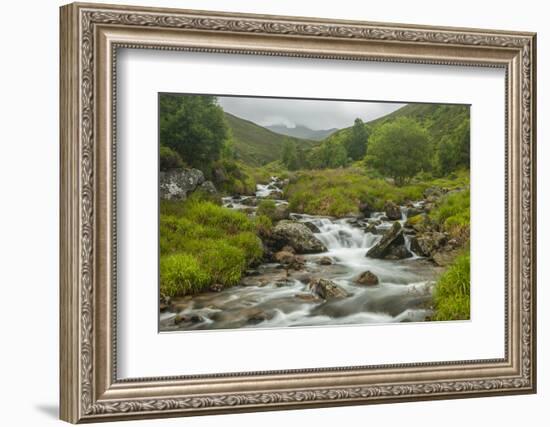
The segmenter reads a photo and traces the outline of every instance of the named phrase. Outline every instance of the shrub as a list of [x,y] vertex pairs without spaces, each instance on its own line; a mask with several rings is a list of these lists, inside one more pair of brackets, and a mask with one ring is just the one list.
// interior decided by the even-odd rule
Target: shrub
[[256,214],[265,216],[271,219],[272,221],[275,217],[276,211],[276,205],[275,201],[271,200],[261,200],[257,207]]
[[161,145],[160,148],[159,158],[160,164],[160,170],[164,171],[177,168],[182,168],[184,165],[184,163],[180,156],[177,152],[166,146]]
[[458,256],[453,263],[439,279],[434,290],[434,303],[435,309],[434,320],[466,320],[470,318],[470,254],[469,251]]
[[271,231],[273,224],[272,220],[267,216],[263,215],[259,215],[258,212],[254,218],[254,222],[257,234],[262,237],[264,237],[268,236],[271,232]]
[[212,178],[217,188],[224,193],[229,194],[238,194],[242,195],[247,194],[254,194],[256,187],[256,179],[250,174],[248,169],[244,164],[232,159],[223,159],[213,164],[212,168],[213,169]]

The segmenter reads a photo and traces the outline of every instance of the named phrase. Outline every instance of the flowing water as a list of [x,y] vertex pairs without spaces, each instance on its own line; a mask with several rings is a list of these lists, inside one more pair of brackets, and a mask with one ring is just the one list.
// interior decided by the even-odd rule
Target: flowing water
[[[286,272],[278,263],[264,263],[243,279],[243,285],[225,289],[220,292],[209,292],[173,300],[176,313],[161,313],[160,324],[162,330],[214,329],[251,327],[264,328],[291,326],[310,326],[424,321],[432,314],[429,308],[434,281],[439,271],[433,264],[418,256],[402,260],[382,260],[365,257],[366,252],[381,238],[380,234],[391,226],[392,222],[385,220],[384,213],[374,213],[370,219],[360,220],[351,217],[338,219],[311,215],[291,214],[292,219],[309,224],[316,231],[314,235],[326,245],[327,251],[313,255],[304,255],[305,263],[303,270]],[[331,280],[351,295],[344,299],[326,301],[314,298],[308,287],[309,279],[318,277]],[[255,209],[250,196],[223,198],[223,204],[233,209],[246,210],[253,215]],[[269,184],[257,186],[256,199],[271,198],[280,194],[277,178],[273,177]],[[380,284],[373,286],[357,285],[353,279],[368,270],[378,276]],[[365,230],[368,220],[377,223],[374,234]],[[322,265],[318,262],[324,257],[332,258],[332,265]],[[406,221],[407,208],[402,207],[401,224]],[[175,315],[188,319],[175,325]],[[287,204],[285,200],[274,198],[276,204]],[[405,235],[406,247],[410,249],[409,237]]]

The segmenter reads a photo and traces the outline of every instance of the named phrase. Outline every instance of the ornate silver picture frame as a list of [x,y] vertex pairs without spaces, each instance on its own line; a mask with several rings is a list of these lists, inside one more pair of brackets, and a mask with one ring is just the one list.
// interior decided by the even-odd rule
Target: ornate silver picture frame
[[[531,33],[346,21],[76,3],[61,7],[60,118],[61,153],[60,286],[60,418],[71,423],[287,409],[530,393],[536,392],[536,115],[536,35]],[[117,338],[116,129],[116,71],[117,51],[123,48],[308,58],[456,66],[491,67],[503,69],[506,77],[502,95],[505,99],[505,190],[505,274],[504,357],[496,359],[332,367],[146,378],[120,379],[117,374]]]

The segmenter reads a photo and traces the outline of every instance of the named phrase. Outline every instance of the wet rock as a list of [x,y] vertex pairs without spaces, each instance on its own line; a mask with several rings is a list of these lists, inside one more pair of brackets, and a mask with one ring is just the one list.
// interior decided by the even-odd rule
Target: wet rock
[[428,230],[432,225],[428,215],[422,213],[417,215],[408,217],[405,223],[405,227],[410,228],[418,232],[424,232]]
[[418,232],[412,228],[407,227],[403,227],[403,233],[406,235],[414,235]]
[[446,243],[447,237],[444,233],[436,232],[426,232],[416,236],[416,239],[411,239],[411,249],[419,255],[427,257],[431,256]]
[[378,233],[377,226],[371,223],[370,223],[366,225],[364,229],[367,233],[377,234]]
[[384,257],[384,259],[389,260],[397,260],[409,258],[413,256],[411,252],[404,246],[406,245],[391,245],[387,253]]
[[305,266],[305,258],[299,255],[296,255],[292,264],[291,263],[291,268],[295,270],[302,270]]
[[410,248],[416,255],[421,256],[427,256],[425,255],[424,255],[423,251],[418,242],[418,238],[416,236],[412,236],[410,239]]
[[337,285],[333,282],[329,280],[321,278],[313,278],[309,284],[309,288],[313,294],[325,300],[338,299],[348,297],[349,295],[345,290]]
[[285,246],[280,250],[284,251],[292,253],[290,254],[294,254],[296,253],[293,247],[287,245]]
[[312,222],[306,221],[307,222],[301,222],[308,228],[314,233],[319,233],[320,231],[320,229]]
[[354,279],[354,282],[358,284],[371,286],[376,285],[379,283],[379,279],[375,274],[370,271],[366,271],[362,273],[359,276]]
[[450,265],[458,255],[460,251],[457,249],[453,249],[449,247],[446,247],[434,253],[432,256],[433,261],[438,265],[444,267]]
[[160,304],[169,305],[172,303],[171,297],[161,294],[160,297]]
[[258,202],[257,198],[255,197],[249,197],[245,198],[242,198],[244,199],[240,201],[241,204],[247,206],[256,206]]
[[371,206],[366,202],[361,202],[360,204],[359,202],[358,208],[359,212],[365,216],[363,217],[369,218],[373,212],[373,210]]
[[301,271],[303,272],[298,272],[292,275],[293,279],[297,280],[305,284],[309,283],[311,279],[311,273],[305,272]]
[[247,319],[247,323],[252,324],[257,324],[270,319],[274,316],[265,312],[259,309],[252,311],[246,315]]
[[212,284],[209,288],[210,291],[213,292],[221,292],[224,288],[224,286],[220,284]]
[[402,217],[402,215],[400,207],[391,201],[386,201],[385,205],[384,206],[384,210],[386,217],[390,220],[400,220]]
[[407,216],[407,218],[413,217],[417,215],[420,215],[423,211],[420,209],[413,206],[414,207],[409,207],[406,212]]
[[289,251],[283,250],[282,250],[274,254],[274,256],[275,260],[281,264],[285,265],[289,265],[293,263],[294,261],[294,253]]
[[205,319],[203,316],[196,314],[192,315],[191,315],[189,319],[192,323],[200,323],[205,321]]
[[322,265],[332,265],[333,263],[333,262],[332,258],[327,256],[322,256],[318,261],[319,264]]
[[392,259],[400,259],[412,256],[405,246],[405,242],[401,225],[399,222],[394,222],[391,228],[386,231],[379,242],[378,242],[367,252],[366,256],[371,258]]
[[297,254],[317,253],[324,252],[327,250],[323,243],[314,236],[311,230],[301,223],[288,220],[282,220],[273,229],[271,236],[271,242],[273,247],[281,248],[287,245],[292,247]]
[[168,200],[185,200],[189,193],[193,192],[199,186],[205,182],[205,180],[203,172],[197,169],[176,169],[172,170],[159,172],[159,184],[160,198]]
[[275,286],[279,287],[292,286],[294,283],[294,281],[290,279],[280,279],[275,282]]
[[257,276],[248,276],[241,279],[240,284],[242,286],[248,287],[253,286],[265,286],[265,285],[270,282],[265,278]]
[[259,270],[251,269],[249,269],[245,271],[245,275],[248,276],[257,276],[261,274]]
[[188,322],[189,321],[189,317],[184,315],[179,315],[179,314],[174,317],[174,324],[178,325],[179,324],[184,322]]
[[317,296],[312,294],[306,293],[297,293],[299,294],[295,294],[294,296],[299,299],[306,302],[316,302],[320,301],[320,298]]

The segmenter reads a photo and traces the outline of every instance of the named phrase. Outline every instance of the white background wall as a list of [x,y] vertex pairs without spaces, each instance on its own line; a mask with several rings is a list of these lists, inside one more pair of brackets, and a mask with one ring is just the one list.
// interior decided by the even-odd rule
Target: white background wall
[[[58,89],[58,8],[62,3],[56,0],[8,2],[2,4],[0,86],[0,192],[2,203],[0,209],[0,315],[1,334],[0,367],[0,417],[3,425],[47,426],[61,424],[57,419],[58,385]],[[543,118],[550,116],[550,101],[546,76],[550,75],[550,34],[544,2],[534,0],[512,1],[463,1],[458,2],[394,0],[390,2],[280,0],[265,1],[239,0],[181,0],[145,1],[133,0],[133,4],[187,8],[349,19],[534,31],[538,32],[538,118],[539,196],[538,209],[539,293],[539,391],[538,395],[484,398],[476,399],[246,414],[171,420],[128,422],[125,426],[170,425],[205,426],[226,425],[252,426],[297,425],[329,426],[336,425],[404,425],[410,427],[486,425],[511,426],[517,425],[534,426],[547,425],[550,379],[547,368],[550,354],[550,339],[548,335],[550,294],[548,290],[550,246],[547,240],[549,225],[543,221],[550,216],[550,196],[548,192],[550,151],[545,143],[549,136],[549,127]]]

